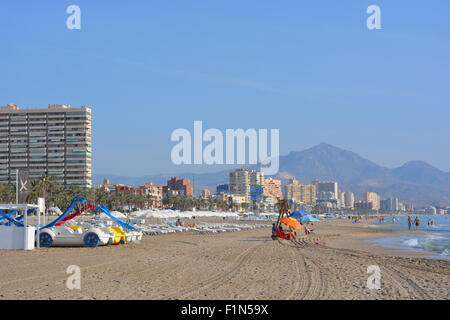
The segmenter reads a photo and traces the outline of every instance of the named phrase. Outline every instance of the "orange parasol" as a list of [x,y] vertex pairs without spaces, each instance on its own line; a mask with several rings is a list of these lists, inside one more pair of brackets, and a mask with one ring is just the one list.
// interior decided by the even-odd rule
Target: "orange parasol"
[[280,221],[287,226],[296,229],[302,229],[302,225],[294,218],[288,217],[290,218],[283,217]]

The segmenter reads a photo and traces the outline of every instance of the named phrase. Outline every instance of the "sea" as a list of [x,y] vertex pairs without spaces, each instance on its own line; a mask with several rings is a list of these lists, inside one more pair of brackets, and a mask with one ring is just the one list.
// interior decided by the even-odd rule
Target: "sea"
[[[408,230],[407,216],[396,216],[394,225],[391,217],[386,217],[381,225],[380,224],[366,226],[369,228],[403,230],[406,232],[397,233],[393,236],[366,240],[374,243],[379,246],[389,248],[406,251],[410,251],[428,253],[434,254],[428,256],[431,258],[450,260],[450,215],[444,215],[442,216],[419,216],[420,221],[419,230],[426,232],[422,234],[415,232],[415,224],[413,223],[412,231]],[[434,224],[429,226],[427,221],[431,219],[434,221]],[[413,222],[416,216],[412,216]]]

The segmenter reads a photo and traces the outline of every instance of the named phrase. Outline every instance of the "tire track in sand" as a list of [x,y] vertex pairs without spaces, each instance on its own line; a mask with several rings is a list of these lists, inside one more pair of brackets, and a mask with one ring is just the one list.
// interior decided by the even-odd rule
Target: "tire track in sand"
[[324,295],[324,293],[326,290],[326,283],[321,271],[319,265],[310,258],[306,256],[302,250],[308,244],[296,241],[293,241],[294,245],[279,240],[279,243],[285,247],[290,247],[295,257],[301,259],[302,270],[298,267],[297,272],[299,276],[303,275],[299,281],[299,282],[303,282],[301,286],[299,285],[297,290],[293,291],[290,296],[292,297],[296,296],[302,299],[315,299],[319,298]]
[[404,273],[403,273],[392,266],[385,266],[385,268],[389,270],[399,278],[403,279],[406,282],[412,287],[414,291],[418,293],[421,297],[423,299],[432,299],[432,297],[422,288],[413,280],[404,275]]
[[[382,265],[381,273],[381,277],[385,279],[384,281],[393,284],[392,291],[397,290],[402,298],[413,298],[419,296],[423,299],[430,299],[430,296],[415,282],[407,277],[392,266],[390,266],[384,261],[379,260],[384,258],[366,252],[340,248],[333,248],[322,245],[317,247],[320,250],[325,250],[332,251],[333,253],[342,255],[347,257],[347,261],[357,259],[360,264],[362,258],[365,265]],[[407,290],[407,288],[412,289],[413,295]],[[404,286],[405,281],[408,285]]]
[[248,248],[236,258],[230,267],[225,271],[193,287],[174,294],[167,297],[164,299],[175,300],[179,300],[187,296],[192,295],[199,297],[200,292],[206,290],[215,285],[219,286],[224,283],[224,279],[230,279],[237,276],[237,272],[245,263],[249,261],[251,257],[254,253],[256,249],[262,246],[270,240],[267,240],[262,243]]
[[[297,254],[297,252],[292,245],[286,244],[281,239],[277,239],[279,244],[284,247],[289,247],[290,252],[294,262],[296,273],[298,280],[294,282],[292,289],[283,300],[290,300],[303,293],[308,291],[311,286],[311,280],[306,272],[302,272],[299,265],[305,266],[305,261],[303,256]],[[300,257],[300,262],[296,259]]]

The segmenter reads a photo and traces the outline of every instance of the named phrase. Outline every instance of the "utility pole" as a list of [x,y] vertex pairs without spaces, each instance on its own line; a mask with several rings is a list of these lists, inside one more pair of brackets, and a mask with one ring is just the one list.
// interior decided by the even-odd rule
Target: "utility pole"
[[16,169],[16,204],[18,204],[18,191],[19,193],[18,184],[18,175],[19,171],[20,170]]

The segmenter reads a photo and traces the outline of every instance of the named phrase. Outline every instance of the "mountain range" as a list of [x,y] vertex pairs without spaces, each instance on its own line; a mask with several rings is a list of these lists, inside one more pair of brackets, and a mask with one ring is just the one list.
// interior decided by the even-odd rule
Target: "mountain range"
[[[351,191],[355,193],[356,198],[361,198],[364,192],[371,191],[378,193],[382,198],[397,197],[403,202],[412,203],[419,206],[434,205],[441,206],[450,204],[450,173],[444,172],[422,161],[410,161],[398,168],[389,168],[378,165],[371,161],[363,158],[353,152],[324,143],[305,150],[292,152],[285,156],[280,156],[280,165],[279,172],[275,177],[281,179],[283,184],[287,183],[288,179],[295,177],[302,183],[309,183],[315,179],[323,181],[337,181],[340,191]],[[122,183],[127,185],[138,186],[149,181],[158,184],[166,184],[169,179],[174,176],[185,177],[190,179],[194,178],[196,191],[206,188],[213,190],[217,184],[227,183],[229,170],[213,173],[194,174],[190,173],[180,174],[161,174],[138,177],[129,177],[110,174],[93,174],[93,185],[101,184],[106,177],[112,183]]]

